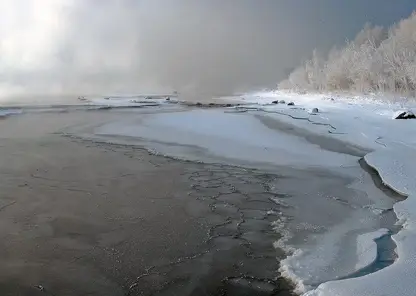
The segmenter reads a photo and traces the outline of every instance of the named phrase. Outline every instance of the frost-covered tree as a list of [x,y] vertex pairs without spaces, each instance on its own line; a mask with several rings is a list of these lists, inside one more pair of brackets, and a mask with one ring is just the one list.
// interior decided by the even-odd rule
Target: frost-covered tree
[[356,36],[353,42],[355,45],[360,46],[366,43],[370,43],[374,44],[375,47],[378,47],[381,43],[381,42],[387,38],[387,33],[384,29],[384,28],[380,26],[376,26],[372,27],[370,23],[366,23],[363,28]]
[[301,66],[293,71],[289,76],[288,80],[290,85],[293,86],[290,88],[293,88],[297,90],[305,90],[309,88],[309,83],[308,78],[305,67]]
[[320,56],[316,49],[314,50],[312,58],[308,60],[302,65],[294,70],[287,79],[281,82],[278,87],[284,89],[305,90],[309,90],[320,91],[324,89],[325,83],[325,79],[323,69],[325,61]]
[[324,70],[326,81],[324,90],[336,90],[349,89],[352,84],[350,71],[352,71],[350,67],[354,57],[355,45],[352,43],[348,43],[346,47],[339,51],[333,52],[330,56],[325,66]]
[[393,92],[416,95],[416,13],[413,13],[410,17],[401,21],[387,30],[377,26],[366,24],[353,41],[347,41],[343,48],[331,50],[325,62],[315,49],[311,58],[293,72],[286,81],[282,82],[279,87],[299,90],[330,91],[336,91],[340,90],[366,92]]
[[323,58],[321,58],[316,49],[313,52],[313,54],[312,58],[305,63],[305,68],[306,74],[308,81],[309,88],[315,90],[321,91],[323,89],[324,85],[324,76],[323,67],[325,62]]

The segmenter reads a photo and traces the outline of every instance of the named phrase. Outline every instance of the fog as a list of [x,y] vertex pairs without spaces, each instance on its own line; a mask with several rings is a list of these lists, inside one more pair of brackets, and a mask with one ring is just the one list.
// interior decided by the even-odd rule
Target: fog
[[[350,13],[354,20],[342,17],[342,11],[331,1],[230,0],[226,1],[164,0],[0,0],[0,97],[47,95],[79,95],[90,94],[166,92],[176,90],[189,99],[197,99],[274,86],[316,47],[326,50],[333,45],[355,35],[366,21],[385,22],[389,23],[413,10],[403,4],[401,9],[391,12],[385,19],[376,19],[369,13],[374,7],[362,7],[359,13]],[[371,1],[380,7],[395,6],[391,1]],[[351,5],[359,7],[361,1],[350,1]]]

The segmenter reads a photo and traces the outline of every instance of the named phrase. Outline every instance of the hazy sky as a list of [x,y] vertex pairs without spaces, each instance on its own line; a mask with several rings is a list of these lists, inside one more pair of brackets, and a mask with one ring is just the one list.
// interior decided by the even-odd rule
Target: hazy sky
[[314,48],[326,49],[347,39],[353,38],[366,22],[387,26],[409,15],[416,7],[416,1],[410,0],[178,0],[0,0],[0,95],[23,92],[27,94],[60,93],[92,93],[178,90],[189,95],[204,95],[209,96],[274,85],[283,78],[283,73],[308,56]]

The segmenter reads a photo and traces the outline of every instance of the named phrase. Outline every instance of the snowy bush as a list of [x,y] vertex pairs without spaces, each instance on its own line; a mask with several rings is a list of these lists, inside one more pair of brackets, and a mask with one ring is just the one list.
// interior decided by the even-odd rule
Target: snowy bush
[[322,58],[316,50],[313,53],[312,58],[304,63],[290,74],[287,80],[282,81],[279,85],[279,89],[288,89],[310,91],[347,91],[370,92],[387,92],[416,95],[416,90],[416,11],[407,19],[401,21],[388,30],[378,26],[373,27],[368,24],[359,32],[354,40],[346,42],[345,46],[341,49],[333,48],[326,59]]

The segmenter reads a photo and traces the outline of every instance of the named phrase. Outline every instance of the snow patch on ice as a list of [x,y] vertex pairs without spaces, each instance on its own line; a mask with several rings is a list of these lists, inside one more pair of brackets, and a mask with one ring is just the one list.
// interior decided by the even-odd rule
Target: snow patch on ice
[[416,192],[416,149],[410,147],[408,146],[396,145],[391,149],[386,149],[378,150],[365,156],[365,162],[372,167],[377,170],[384,184],[400,194],[406,196]]
[[[362,218],[363,213],[358,210],[351,215],[351,217],[340,224],[336,225],[327,231],[321,234],[317,234],[315,240],[318,244],[313,244],[309,246],[303,246],[301,251],[296,252],[282,261],[280,271],[283,275],[288,277],[297,284],[297,293],[304,292],[318,286],[321,283],[343,277],[356,271],[357,265],[366,265],[370,259],[361,254],[353,254],[354,246],[353,241],[349,240],[355,231],[360,231],[361,224],[366,223],[366,220]],[[366,245],[371,238],[363,236],[358,244],[364,244],[364,239],[368,239]],[[364,259],[364,263],[359,261]],[[371,250],[377,253],[377,250]]]
[[374,262],[377,258],[378,253],[377,252],[377,245],[375,240],[389,233],[389,229],[381,229],[375,232],[363,234],[358,236],[357,241],[357,253],[358,261],[355,267],[358,271],[368,266]]

